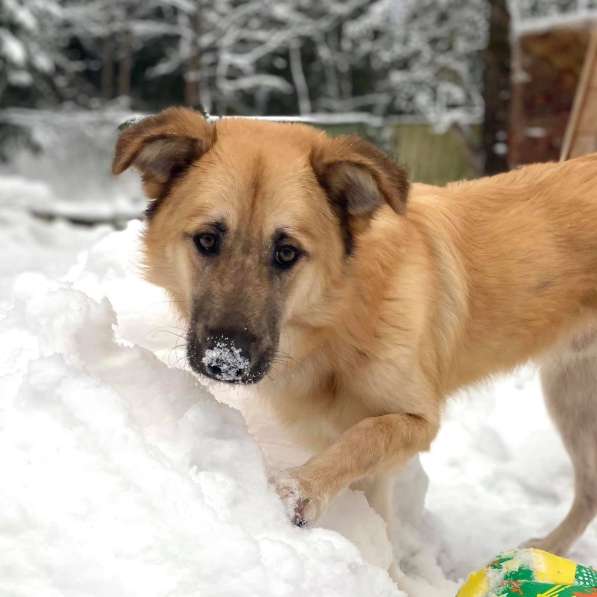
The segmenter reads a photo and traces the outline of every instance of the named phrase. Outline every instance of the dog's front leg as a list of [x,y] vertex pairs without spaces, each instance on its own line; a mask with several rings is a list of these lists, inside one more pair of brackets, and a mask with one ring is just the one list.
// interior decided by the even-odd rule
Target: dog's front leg
[[298,526],[304,526],[315,520],[325,508],[331,498],[357,480],[403,464],[419,451],[428,449],[438,430],[438,418],[407,414],[389,414],[364,419],[346,431],[330,447],[301,466],[281,473],[274,480],[277,491],[287,508],[290,519]]

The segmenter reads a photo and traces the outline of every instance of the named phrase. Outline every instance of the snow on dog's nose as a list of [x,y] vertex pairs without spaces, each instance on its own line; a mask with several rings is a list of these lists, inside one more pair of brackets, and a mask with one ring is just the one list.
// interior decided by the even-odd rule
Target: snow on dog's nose
[[221,382],[236,384],[251,384],[258,383],[267,373],[270,367],[273,351],[271,345],[267,342],[248,331],[248,327],[234,328],[202,328],[203,334],[199,333],[194,325],[190,330],[187,337],[187,356],[189,364],[195,372]]
[[214,379],[227,382],[244,382],[251,373],[250,345],[255,338],[245,333],[229,333],[217,332],[209,335],[206,340],[204,352],[201,361],[205,374]]
[[223,341],[217,341],[214,347],[206,350],[202,359],[206,371],[212,378],[223,381],[240,381],[245,377],[249,370],[250,366],[250,360],[244,356],[242,350],[234,345]]

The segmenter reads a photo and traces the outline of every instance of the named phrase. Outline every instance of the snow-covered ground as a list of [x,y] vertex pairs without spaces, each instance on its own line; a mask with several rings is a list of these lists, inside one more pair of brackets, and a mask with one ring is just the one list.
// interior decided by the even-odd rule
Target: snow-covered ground
[[[113,232],[106,228],[78,228],[62,223],[45,223],[0,203],[0,592],[1,597],[142,597],[401,596],[383,569],[391,555],[381,522],[358,492],[346,492],[335,501],[317,529],[299,529],[291,526],[269,485],[263,455],[237,410],[223,403],[244,407],[251,398],[240,390],[204,386],[184,367],[183,331],[162,291],[141,280],[138,267],[140,222],[132,222],[125,231]],[[472,390],[451,402],[442,431],[431,452],[421,458],[427,477],[415,462],[397,484],[396,507],[401,523],[393,540],[408,595],[412,597],[453,597],[462,578],[500,552],[550,529],[563,516],[572,495],[571,467],[545,412],[535,371],[525,367],[511,376]],[[255,423],[268,462],[302,458],[270,419]],[[588,564],[597,564],[597,528],[594,523],[571,556]],[[0,190],[16,183],[0,178]]]
[[132,172],[119,177],[110,176],[110,163],[119,125],[133,116],[131,112],[120,110],[90,111],[66,109],[53,111],[13,109],[1,111],[0,122],[15,126],[36,150],[32,151],[29,145],[15,139],[11,142],[3,140],[5,153],[11,156],[10,163],[0,165],[0,205],[27,209],[41,215],[58,215],[84,221],[107,221],[116,222],[142,214],[144,204],[136,177]]

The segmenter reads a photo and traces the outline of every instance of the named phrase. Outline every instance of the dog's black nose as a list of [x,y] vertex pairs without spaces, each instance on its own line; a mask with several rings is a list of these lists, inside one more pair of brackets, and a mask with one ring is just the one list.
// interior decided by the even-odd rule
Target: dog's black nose
[[203,372],[208,376],[219,381],[232,382],[244,382],[251,375],[253,346],[256,339],[254,335],[243,329],[240,330],[221,328],[207,330],[201,360]]

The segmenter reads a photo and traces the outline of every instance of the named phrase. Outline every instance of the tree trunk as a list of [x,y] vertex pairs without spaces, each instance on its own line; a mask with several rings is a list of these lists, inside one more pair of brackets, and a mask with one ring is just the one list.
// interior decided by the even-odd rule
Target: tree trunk
[[197,1],[195,11],[191,16],[191,38],[189,42],[189,55],[187,60],[185,76],[185,104],[190,107],[198,107],[199,103],[200,52],[201,19],[199,3]]
[[311,103],[308,86],[305,77],[302,62],[300,43],[298,40],[294,40],[289,46],[290,67],[295,89],[296,90],[299,113],[303,115],[311,113]]
[[485,107],[485,112],[482,135],[482,139],[485,155],[485,173],[490,175],[508,170],[508,146],[509,116],[511,93],[511,54],[510,17],[507,5],[507,0],[491,0],[490,7],[489,40],[484,57],[485,68],[483,84],[483,91]]
[[130,98],[131,84],[132,58],[132,33],[126,25],[124,29],[121,33],[119,43],[119,60],[118,83],[118,93],[119,97],[123,97]]
[[207,78],[209,70],[209,55],[206,48],[204,47],[200,57],[200,72],[199,101],[202,108],[208,113],[212,113],[213,109],[213,99],[211,93],[211,86]]
[[521,148],[526,135],[526,125],[524,113],[524,106],[523,87],[526,81],[526,76],[522,66],[521,47],[520,40],[518,39],[513,42],[512,61],[512,73],[511,80],[512,90],[511,95],[508,160],[510,166],[515,167],[524,162],[522,158]]
[[109,101],[113,96],[114,59],[114,48],[112,36],[109,31],[102,41],[102,55],[101,78],[101,90],[102,96],[105,101]]

